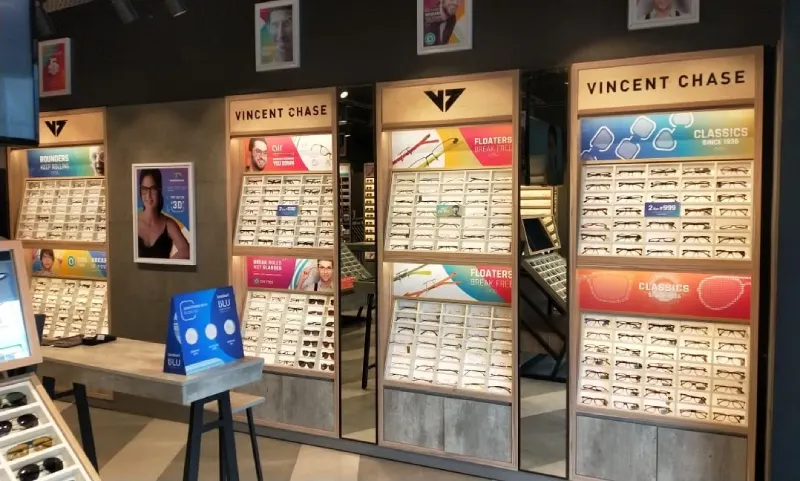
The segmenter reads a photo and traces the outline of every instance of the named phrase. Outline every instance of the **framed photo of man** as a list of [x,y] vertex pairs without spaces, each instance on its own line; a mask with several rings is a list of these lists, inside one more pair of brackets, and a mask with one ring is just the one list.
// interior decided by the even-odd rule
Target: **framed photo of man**
[[300,45],[299,0],[276,0],[256,4],[254,21],[255,33],[256,71],[265,71],[300,67]]
[[419,55],[468,50],[472,49],[473,21],[473,0],[417,0],[417,51]]
[[194,172],[192,163],[165,163],[161,164],[132,164],[133,210],[133,236],[134,258],[135,263],[178,265],[196,265],[196,242]]
[[700,0],[628,0],[628,30],[664,27],[687,24],[698,23],[699,19]]

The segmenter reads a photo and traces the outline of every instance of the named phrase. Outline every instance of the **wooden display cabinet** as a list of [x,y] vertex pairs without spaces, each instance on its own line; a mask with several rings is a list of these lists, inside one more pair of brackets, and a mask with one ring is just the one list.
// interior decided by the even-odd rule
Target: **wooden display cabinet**
[[570,479],[620,481],[628,479],[739,481],[754,480],[757,411],[762,157],[763,49],[748,48],[575,64],[571,72],[571,207],[573,223],[570,233]]
[[[519,205],[518,184],[518,72],[502,72],[486,74],[378,84],[376,190],[383,194],[376,197],[378,257],[378,444],[391,448],[512,469],[518,465],[517,299],[516,295]],[[470,291],[471,286],[486,287],[480,292]]]
[[[238,301],[246,354],[265,358],[264,376],[261,382],[248,387],[247,392],[267,397],[267,403],[255,411],[256,422],[262,425],[330,437],[339,436],[339,373],[335,353],[339,338],[339,251],[340,247],[339,170],[337,159],[336,89],[311,90],[231,97],[226,100],[228,148],[228,217],[230,277]],[[323,280],[330,271],[329,282]]]

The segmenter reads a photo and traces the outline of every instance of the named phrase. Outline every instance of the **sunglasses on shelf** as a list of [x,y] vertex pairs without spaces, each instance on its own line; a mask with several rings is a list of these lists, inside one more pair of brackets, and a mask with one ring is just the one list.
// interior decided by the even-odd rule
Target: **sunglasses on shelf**
[[58,472],[64,469],[64,465],[62,460],[58,458],[53,457],[44,459],[41,463],[25,465],[17,471],[17,478],[21,481],[36,481],[40,476]]
[[7,450],[6,455],[6,460],[11,461],[25,457],[31,453],[41,451],[49,448],[54,445],[54,440],[49,436],[41,436],[29,441],[17,445]]
[[9,409],[20,407],[27,405],[27,397],[25,394],[18,392],[12,392],[5,395],[0,396],[0,410]]

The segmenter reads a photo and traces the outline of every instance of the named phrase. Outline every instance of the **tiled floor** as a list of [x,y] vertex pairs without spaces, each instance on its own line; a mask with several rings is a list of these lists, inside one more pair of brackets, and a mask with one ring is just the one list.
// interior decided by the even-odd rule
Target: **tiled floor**
[[[185,440],[188,427],[184,424],[93,408],[92,415],[101,478],[105,481],[178,481],[182,479]],[[463,475],[315,447],[259,437],[262,468],[266,479],[274,481],[480,481],[483,479]],[[217,454],[217,433],[207,433],[203,439],[199,481],[219,481]],[[245,434],[237,433],[236,438],[241,481],[252,481],[256,479],[249,439]],[[78,433],[77,415],[73,404],[57,403],[73,432]]]

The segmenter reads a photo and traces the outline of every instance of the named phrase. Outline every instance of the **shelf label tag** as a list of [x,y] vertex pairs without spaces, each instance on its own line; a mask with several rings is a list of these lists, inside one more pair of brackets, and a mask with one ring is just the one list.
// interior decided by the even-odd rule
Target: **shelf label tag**
[[457,218],[462,216],[461,209],[462,211],[462,207],[460,204],[448,203],[446,204],[438,204],[436,210],[436,216],[442,218]]
[[681,210],[679,202],[649,202],[645,204],[645,217],[679,217]]
[[164,372],[175,374],[188,375],[233,362],[244,357],[235,295],[231,286],[199,291],[173,296],[171,300],[170,318],[164,363]]
[[298,205],[277,205],[277,216],[294,217],[298,216]]

